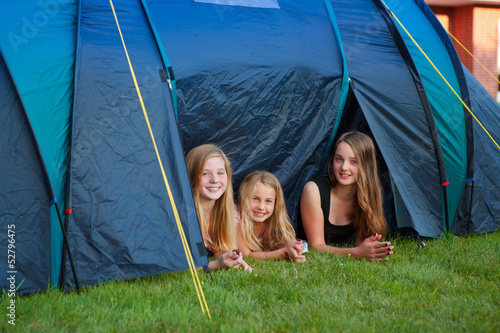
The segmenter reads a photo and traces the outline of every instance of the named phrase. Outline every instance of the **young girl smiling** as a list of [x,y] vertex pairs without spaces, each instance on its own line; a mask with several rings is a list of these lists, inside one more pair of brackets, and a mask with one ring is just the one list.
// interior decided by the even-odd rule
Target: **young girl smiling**
[[238,249],[244,256],[252,256],[260,259],[269,258],[289,258],[297,262],[305,262],[305,256],[301,254],[302,250],[302,242],[295,239],[295,233],[287,213],[282,188],[277,178],[269,172],[257,170],[252,172],[245,177],[240,185],[239,198],[240,221],[237,223]]
[[[328,176],[317,177],[307,183],[303,189],[300,202],[301,220],[298,227],[299,237],[306,237],[311,247],[318,251],[323,251],[341,255],[372,260],[386,260],[394,248],[389,242],[380,242],[386,231],[386,224],[383,212],[381,187],[377,172],[375,147],[371,138],[361,132],[351,132],[342,134],[332,149],[328,169]],[[352,248],[337,247],[329,244],[342,243],[356,234],[356,247]]]
[[230,162],[220,148],[212,144],[206,144],[194,148],[186,155],[186,162],[189,176],[195,204],[204,242],[207,249],[218,260],[210,262],[208,266],[210,270],[234,267],[232,268],[242,267],[247,271],[252,271],[251,267],[242,259],[242,255],[235,252],[237,241],[236,235],[234,202],[232,184],[232,176]]

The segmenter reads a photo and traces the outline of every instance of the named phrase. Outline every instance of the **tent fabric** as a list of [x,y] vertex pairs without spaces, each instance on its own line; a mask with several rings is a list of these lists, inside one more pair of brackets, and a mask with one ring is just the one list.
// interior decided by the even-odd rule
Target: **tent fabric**
[[326,150],[326,153],[321,164],[322,167],[325,167],[325,164],[328,160],[328,153],[331,149],[334,143],[335,134],[337,133],[338,127],[342,118],[342,114],[345,107],[346,102],[349,91],[349,76],[345,57],[344,50],[339,30],[333,9],[330,0],[325,0],[325,6],[329,16],[335,36],[339,51],[342,56],[343,74],[342,82],[340,92],[340,99],[338,108],[337,119],[333,130],[333,134],[331,137]]
[[0,133],[5,134],[0,136],[0,156],[2,157],[0,165],[0,185],[2,190],[0,194],[0,219],[3,231],[0,236],[0,243],[5,248],[2,252],[2,270],[0,274],[1,285],[7,293],[15,292],[19,294],[30,293],[46,287],[50,281],[51,276],[50,265],[50,208],[49,204],[53,197],[33,131],[25,110],[4,59],[0,50],[0,111]]
[[[452,224],[465,183],[467,168],[467,153],[465,123],[462,103],[446,84],[401,26],[396,24],[402,36],[405,40],[409,50],[420,74],[432,108],[439,135],[446,167],[449,184],[447,187],[448,207],[450,219],[449,224]],[[425,15],[413,0],[394,1],[388,0],[387,5],[391,8],[398,8],[394,13],[445,78],[459,96],[461,91],[453,64],[441,39]]]
[[178,121],[177,103],[176,88],[176,83],[172,68],[170,62],[161,42],[158,37],[158,33],[151,19],[151,15],[147,6],[145,0],[141,0],[142,4],[153,34],[163,62],[165,67],[167,70],[166,74],[168,77],[169,87],[172,101],[176,117],[176,121]]
[[[478,234],[500,229],[500,182],[500,151],[477,122],[474,122],[474,148],[475,152],[474,169],[474,188],[472,193],[472,182],[468,182],[462,197],[452,231],[456,234],[464,234],[468,232]],[[500,107],[497,103],[464,66],[463,69],[468,87],[472,112],[486,128],[495,142],[500,143]],[[472,196],[472,208],[470,211],[471,194]]]
[[[234,176],[233,186],[237,189],[242,178],[252,170],[263,169],[274,173],[281,182],[287,199],[290,214],[294,217],[302,186],[319,168],[313,162],[324,159],[339,111],[341,91],[347,91],[347,81],[343,79],[343,61],[329,16],[323,1],[304,2],[280,1],[280,9],[217,5],[187,1],[156,1],[146,1],[153,21],[176,74],[179,118],[179,124],[186,151],[200,144],[211,142],[220,146],[232,162]],[[164,19],[164,13],[169,13],[169,19]]]
[[[434,29],[446,50],[448,54],[457,78],[458,85],[460,89],[459,95],[469,108],[470,108],[469,100],[470,102],[469,91],[467,85],[467,81],[465,77],[462,64],[453,43],[448,34],[435,15],[423,0],[417,0],[415,2]],[[466,179],[473,179],[474,169],[474,145],[473,124],[474,120],[465,107],[463,107],[465,122],[467,153],[467,172]]]
[[[208,265],[183,155],[198,144],[213,143],[221,147],[232,161],[235,190],[248,172],[257,169],[272,171],[281,181],[292,220],[295,225],[302,186],[314,176],[325,171],[325,161],[334,139],[345,130],[358,129],[373,137],[378,150],[387,219],[397,232],[409,227],[420,236],[439,237],[446,233],[444,211],[448,206],[451,229],[455,234],[491,232],[500,228],[500,156],[493,143],[436,74],[381,1],[355,0],[270,0],[248,1],[226,0],[113,0],[114,7],[158,150],[157,156],[110,3],[96,0],[26,0],[14,3],[0,3],[0,109],[2,116],[0,159],[0,223],[3,229],[14,220],[23,256],[17,275],[26,279],[19,292],[32,292],[56,283],[60,275],[64,275],[66,289],[75,286],[69,264],[61,270],[61,232],[51,200],[56,198],[67,214],[69,243],[80,284],[87,286],[117,279],[128,279],[188,268],[174,216],[176,207],[196,266]],[[423,1],[387,1],[392,12],[396,14],[499,143],[500,107],[460,63],[451,41]],[[164,185],[159,159],[163,164],[172,198]],[[441,184],[450,180],[445,205]],[[0,244],[7,246],[8,239],[3,235]],[[10,288],[4,278],[1,287]]]
[[[5,32],[0,34],[0,46],[9,65],[30,119],[49,175],[50,181],[60,207],[64,207],[70,124],[70,113],[73,95],[73,80],[76,27],[76,1],[49,1],[25,0],[21,2],[1,1],[0,6],[0,31]],[[54,286],[58,281],[61,261],[62,235],[56,211],[53,207],[51,211],[51,275]]]
[[[424,236],[439,235],[443,233],[442,222],[441,188],[440,175],[432,137],[423,104],[415,82],[421,79],[412,74],[416,72],[406,64],[412,60],[403,58],[397,46],[382,14],[374,4],[363,1],[337,1],[333,3],[343,42],[353,90],[396,185],[412,218],[415,231]],[[353,9],[358,19],[352,20]]]
[[[170,202],[132,77],[110,5],[97,1],[84,1],[81,7],[75,80],[75,105],[73,116],[73,127],[71,173],[72,203],[68,237],[78,277],[82,284],[90,285],[115,278],[126,279],[184,269],[188,266]],[[204,248],[200,254],[198,244],[203,244],[187,174],[167,83],[162,81],[158,71],[164,70],[153,36],[140,3],[132,1],[113,1],[116,12],[154,134],[175,200],[187,239],[192,247],[195,266],[205,266],[209,263]],[[68,264],[66,276],[72,275]]]

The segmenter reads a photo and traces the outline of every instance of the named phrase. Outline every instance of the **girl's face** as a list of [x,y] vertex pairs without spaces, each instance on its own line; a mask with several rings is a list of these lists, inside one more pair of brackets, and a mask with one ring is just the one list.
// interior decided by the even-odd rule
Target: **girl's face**
[[227,187],[227,175],[223,159],[219,157],[212,157],[206,161],[204,167],[200,176],[199,189],[200,199],[203,201],[214,201],[218,199],[222,196],[225,191]]
[[338,146],[335,153],[333,165],[334,173],[336,179],[338,184],[346,186],[356,184],[356,182],[359,170],[358,162],[352,149],[350,145],[342,141]]
[[274,189],[259,182],[257,182],[253,190],[252,194],[250,198],[250,202],[248,214],[254,222],[263,222],[269,218],[273,214],[275,203],[276,197],[276,193]]

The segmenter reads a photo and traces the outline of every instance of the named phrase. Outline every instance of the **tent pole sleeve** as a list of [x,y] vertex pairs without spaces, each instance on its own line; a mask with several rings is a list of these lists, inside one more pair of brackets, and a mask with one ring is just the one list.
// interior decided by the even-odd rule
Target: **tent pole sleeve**
[[176,121],[178,122],[177,98],[176,91],[176,83],[174,74],[173,69],[167,55],[160,38],[157,30],[153,23],[148,7],[145,0],[141,0],[142,7],[147,18],[147,20],[152,32],[164,66],[168,76],[168,80],[167,81],[169,86],[171,98],[172,103],[175,114]]
[[63,245],[66,249],[70,263],[77,291],[79,294],[79,285],[73,261],[69,247],[69,244],[68,244],[66,231],[63,225],[63,224],[57,201],[55,201],[55,208],[57,212],[58,218],[63,236]]
[[446,187],[449,183],[450,182],[445,182],[447,183],[442,184],[443,192],[443,201],[445,213],[445,233],[446,235],[449,231],[449,214],[448,210],[447,191],[447,187]]
[[334,142],[333,142],[337,132],[346,102],[349,89],[349,78],[346,59],[344,50],[339,29],[337,23],[332,5],[330,0],[325,0],[324,3],[329,15],[330,20],[333,31],[336,38],[337,46],[342,57],[343,75],[342,79],[342,83],[340,91],[340,97],[336,119],[333,131],[326,150],[323,160],[320,165],[323,166],[329,156],[329,152]]
[[472,179],[471,184],[471,190],[470,201],[469,210],[467,226],[467,234],[471,233],[470,232],[471,217],[473,201],[474,187],[474,179]]
[[408,68],[414,79],[415,85],[424,110],[426,119],[434,146],[435,153],[438,166],[441,184],[447,182],[448,180],[442,149],[437,128],[432,111],[430,103],[427,96],[420,76],[415,64],[412,59],[412,57],[403,39],[396,26],[391,18],[392,13],[383,1],[374,2],[382,14],[388,26],[402,56]]
[[[65,275],[66,265],[66,253],[64,245],[62,249],[61,266],[61,271],[59,279],[59,289],[63,290],[64,288]],[[65,213],[64,232],[65,233],[67,233],[68,227],[68,213]]]
[[[417,5],[435,30],[442,42],[448,54],[455,72],[460,90],[460,96],[472,111],[471,102],[471,98],[469,94],[469,90],[461,62],[453,42],[450,37],[454,38],[456,42],[460,43],[454,36],[445,29],[437,18],[427,5],[424,0],[416,0]],[[466,133],[467,165],[467,178],[473,178],[474,172],[474,146],[473,123],[474,121],[471,115],[467,112],[467,108],[464,107],[464,114]],[[494,79],[498,81],[498,77]]]
[[[76,58],[73,76],[73,96],[71,118],[69,133],[69,145],[67,161],[67,168],[65,204],[65,213],[64,232],[67,234],[69,227],[69,216],[72,212],[72,174],[71,169],[72,165],[73,137],[73,129],[75,109],[75,102],[74,98],[77,93],[77,82],[76,78],[78,72],[77,68],[79,64],[80,60],[79,48],[80,44],[80,36],[81,18],[82,4],[80,0],[78,4],[77,29],[77,40],[75,52],[75,58]],[[63,290],[64,286],[66,267],[66,253],[64,245],[62,249],[61,270],[59,284],[60,289]]]
[[[70,132],[70,138],[68,154],[67,160],[66,183],[65,212],[64,231],[67,235],[69,224],[69,216],[72,212],[71,189],[71,165],[72,139],[72,125],[71,125]],[[65,275],[66,271],[66,252],[64,246],[62,248],[61,264],[61,268],[59,280],[59,289],[64,290],[64,285],[66,277]],[[73,117],[71,123],[73,123]]]

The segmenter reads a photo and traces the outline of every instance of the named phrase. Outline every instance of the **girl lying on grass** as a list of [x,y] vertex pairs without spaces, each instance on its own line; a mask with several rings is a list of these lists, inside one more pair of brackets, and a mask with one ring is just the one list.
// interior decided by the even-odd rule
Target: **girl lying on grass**
[[243,180],[240,186],[238,204],[239,202],[240,221],[237,220],[238,250],[245,256],[250,256],[261,259],[268,258],[289,258],[297,262],[303,262],[307,259],[302,254],[302,242],[295,239],[295,233],[287,213],[282,188],[277,178],[271,173],[259,170],[249,173]]
[[[299,238],[306,237],[311,247],[318,251],[324,251],[345,256],[351,255],[356,258],[365,258],[371,260],[386,260],[393,252],[394,247],[388,242],[380,242],[386,233],[386,224],[383,212],[381,187],[377,171],[375,148],[372,140],[366,135],[359,132],[350,132],[342,135],[332,149],[328,166],[328,176],[322,176],[314,178],[305,185],[302,192],[300,204],[300,219],[298,229]],[[356,248],[341,248],[332,246],[327,244],[344,242],[355,233],[356,237]]]
[[186,162],[194,199],[204,242],[206,249],[218,260],[209,262],[208,266],[210,270],[225,268],[234,268],[243,267],[246,272],[253,270],[243,259],[242,254],[235,251],[237,243],[235,223],[235,216],[231,169],[230,162],[220,148],[212,144],[205,144],[192,149],[186,156]]

